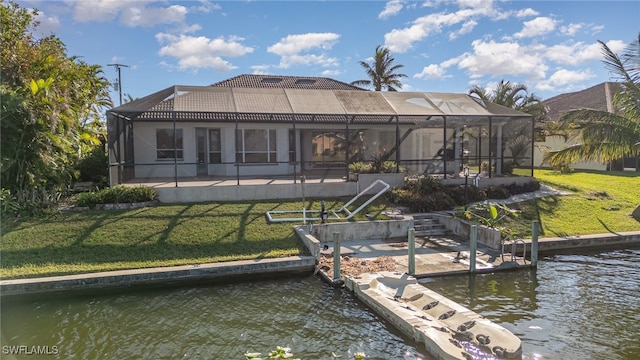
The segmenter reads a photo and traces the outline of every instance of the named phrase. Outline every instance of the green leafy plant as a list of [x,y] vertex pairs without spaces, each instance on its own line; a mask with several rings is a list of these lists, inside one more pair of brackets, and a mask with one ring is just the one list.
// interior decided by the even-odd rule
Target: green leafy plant
[[117,186],[112,188],[108,188],[98,191],[78,194],[75,201],[75,205],[81,207],[88,207],[92,208],[99,204],[122,203],[129,203],[151,201],[155,200],[157,196],[155,189],[151,187],[143,186],[133,187]]
[[35,216],[48,214],[57,212],[57,206],[63,196],[62,192],[56,189],[46,190],[47,189],[20,190],[13,192],[7,189],[2,189],[0,196],[1,210],[3,215],[18,216]]
[[507,217],[517,218],[518,214],[517,211],[510,208],[504,204],[495,204],[485,205],[479,204],[463,212],[464,217],[469,220],[491,228],[500,230],[502,232],[512,234],[509,230],[502,228],[499,224]]

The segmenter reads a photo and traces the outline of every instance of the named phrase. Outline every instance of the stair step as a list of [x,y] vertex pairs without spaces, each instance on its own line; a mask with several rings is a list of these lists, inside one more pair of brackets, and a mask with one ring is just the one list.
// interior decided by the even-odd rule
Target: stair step
[[414,230],[417,232],[419,231],[423,231],[436,230],[445,231],[446,229],[444,225],[438,224],[440,225],[432,226],[414,226]]
[[441,235],[445,235],[445,230],[438,229],[434,229],[432,230],[425,230],[417,231],[415,232],[415,236],[421,237],[428,236]]

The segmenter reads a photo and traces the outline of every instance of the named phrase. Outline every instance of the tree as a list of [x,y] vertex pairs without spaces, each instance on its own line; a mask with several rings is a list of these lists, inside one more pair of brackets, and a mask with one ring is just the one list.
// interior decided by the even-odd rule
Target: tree
[[509,81],[501,80],[494,90],[490,92],[484,88],[476,85],[471,88],[468,93],[478,97],[484,101],[493,103],[520,111],[532,115],[536,124],[545,122],[548,118],[546,109],[540,98],[533,93],[529,94],[527,86],[522,84],[516,84]]
[[589,161],[597,161],[605,163],[633,155],[639,157],[640,147],[638,143],[640,139],[640,32],[638,38],[627,47],[621,55],[616,54],[603,42],[599,40],[606,68],[613,74],[614,78],[620,85],[619,89],[614,96],[613,103],[616,110],[612,112],[584,109],[572,110],[562,115],[556,124],[550,125],[550,132],[555,135],[561,135],[566,139],[576,137],[580,142],[560,150],[548,152],[544,158],[553,166],[558,166],[582,160]]
[[375,50],[375,54],[372,63],[361,61],[359,63],[364,69],[369,78],[369,79],[353,81],[350,85],[371,87],[372,85],[375,91],[381,91],[384,87],[389,91],[396,91],[402,87],[400,80],[402,78],[407,77],[407,75],[395,72],[405,66],[399,64],[393,65],[395,59],[391,55],[389,50],[381,45],[378,45]]
[[[526,85],[513,83],[503,80],[490,92],[484,88],[476,85],[470,89],[468,93],[481,99],[482,101],[489,102],[510,108],[532,115],[532,116],[539,134],[543,124],[548,120],[547,111],[541,99],[533,93],[530,94]],[[508,148],[517,164],[517,159],[522,158],[531,147],[531,142],[530,125],[524,122],[517,124],[510,124],[503,136],[505,140],[503,149]]]
[[13,191],[62,188],[75,179],[75,165],[81,157],[104,139],[104,125],[100,120],[106,106],[111,106],[108,80],[101,76],[102,70],[100,66],[87,64],[75,57],[67,57],[65,45],[53,35],[37,40],[30,31],[38,27],[38,23],[33,21],[38,12],[25,10],[13,2],[0,1],[0,20],[3,25],[0,48],[0,65],[3,76],[0,82],[0,119],[2,151],[0,167],[2,187]]

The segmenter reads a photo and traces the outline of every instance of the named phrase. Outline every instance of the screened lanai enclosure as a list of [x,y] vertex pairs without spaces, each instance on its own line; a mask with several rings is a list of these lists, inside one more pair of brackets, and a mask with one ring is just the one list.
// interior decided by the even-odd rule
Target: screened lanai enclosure
[[394,161],[395,170],[402,170],[408,175],[430,175],[445,178],[461,177],[465,166],[473,173],[488,177],[505,176],[517,168],[533,171],[533,120],[530,115],[480,100],[465,94],[408,92],[376,92],[356,90],[195,86],[174,86],[107,111],[110,167],[110,181],[112,185],[144,179],[168,179],[176,184],[206,178],[234,179],[261,178],[278,178],[299,181],[300,176],[328,176],[348,180],[348,165],[355,162]]

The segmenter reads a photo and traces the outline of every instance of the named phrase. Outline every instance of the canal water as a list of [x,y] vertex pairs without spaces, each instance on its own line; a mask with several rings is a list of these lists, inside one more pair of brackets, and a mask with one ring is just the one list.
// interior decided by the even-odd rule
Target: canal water
[[470,308],[506,328],[522,339],[524,359],[590,359],[625,360],[640,359],[640,248],[592,252],[579,255],[558,255],[542,259],[536,270],[505,272],[484,275],[448,277],[426,280],[422,284]]
[[[48,350],[50,355],[35,356],[23,354],[15,358],[51,359],[242,359],[245,352],[266,352],[278,345],[291,347],[295,356],[306,360],[333,359],[332,352],[348,360],[357,352],[365,352],[369,359],[431,359],[419,346],[400,334],[390,325],[355,299],[348,291],[333,288],[313,276],[263,281],[162,288],[131,289],[94,293],[72,293],[3,300],[1,306],[2,353],[0,358],[5,359],[12,346],[26,346],[26,351]],[[524,359],[636,359],[640,357],[640,248],[558,256],[541,259],[538,269],[471,276],[466,275],[422,280],[424,285],[449,297],[507,328],[523,340]]]

